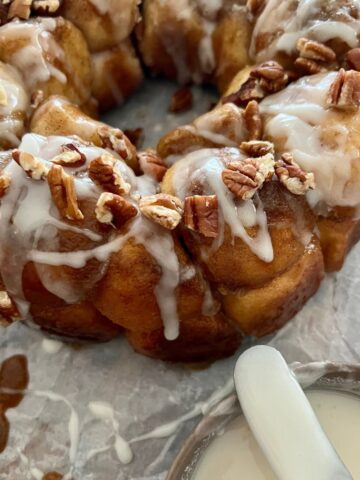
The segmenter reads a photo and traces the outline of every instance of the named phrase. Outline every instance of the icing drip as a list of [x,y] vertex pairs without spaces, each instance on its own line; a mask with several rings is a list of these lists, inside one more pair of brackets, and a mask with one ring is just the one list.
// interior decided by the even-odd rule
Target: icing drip
[[326,73],[303,78],[292,84],[282,91],[265,99],[261,104],[261,110],[265,118],[265,135],[274,142],[279,153],[287,151],[292,153],[296,162],[306,171],[312,171],[315,176],[316,188],[308,193],[307,197],[311,206],[317,207],[324,203],[330,206],[350,206],[357,207],[360,203],[360,192],[358,186],[360,172],[358,166],[359,150],[360,146],[357,140],[358,123],[360,119],[359,113],[347,115],[326,108],[326,98],[329,88],[337,73]]
[[[177,195],[182,198],[191,193],[189,185],[198,183],[205,188],[204,194],[217,194],[222,219],[230,228],[234,237],[240,237],[258,257],[266,262],[271,262],[273,258],[273,251],[271,239],[268,230],[266,215],[261,202],[258,197],[246,202],[235,200],[232,194],[223,183],[221,175],[225,165],[224,154],[227,160],[237,160],[244,157],[238,149],[232,148],[223,150],[213,149],[203,149],[192,152],[175,165],[173,185]],[[245,228],[258,225],[258,232],[255,238],[249,236]],[[219,244],[216,240],[215,246]]]
[[[283,1],[273,0],[268,0],[264,9],[255,24],[250,51],[251,56],[258,62],[273,59],[278,51],[290,54],[296,51],[296,43],[299,38],[306,37],[321,42],[325,42],[332,39],[339,39],[351,48],[355,47],[359,44],[357,37],[360,32],[360,21],[352,16],[347,10],[348,6],[342,6],[340,2],[336,2],[340,5],[328,9],[328,0],[302,0],[298,1],[290,0]],[[263,50],[256,52],[256,42],[261,35],[275,36]],[[360,2],[356,0],[351,3],[351,8],[357,11],[358,17],[360,10]]]
[[51,354],[55,354],[59,352],[62,348],[64,344],[60,341],[51,339],[50,338],[46,338],[42,340],[42,348],[46,353]]
[[49,18],[41,18],[25,22],[16,20],[2,26],[0,34],[0,39],[5,44],[12,41],[19,41],[19,39],[24,39],[23,46],[19,47],[11,56],[9,60],[12,65],[16,67],[22,72],[31,72],[31,75],[24,76],[24,80],[31,91],[35,90],[39,83],[46,82],[53,76],[62,83],[66,83],[67,79],[65,74],[53,65],[49,59],[57,58],[64,61],[64,52],[56,42],[52,34],[57,25],[55,19]]
[[[90,285],[84,285],[76,292],[66,276],[54,275],[50,267],[66,266],[78,269],[85,267],[89,260],[97,259],[100,263],[97,274],[93,274],[91,279],[93,283],[97,282],[106,271],[106,266],[111,254],[118,252],[128,240],[133,239],[137,243],[141,243],[154,259],[161,270],[159,282],[154,291],[164,325],[164,335],[169,340],[174,340],[179,335],[179,322],[177,312],[176,289],[180,281],[180,268],[171,233],[141,216],[136,217],[129,225],[128,231],[121,235],[114,233],[109,237],[104,237],[86,228],[79,228],[61,221],[53,204],[49,188],[46,182],[33,180],[27,177],[21,167],[12,160],[5,168],[5,172],[10,174],[12,180],[11,187],[1,201],[0,210],[0,217],[3,227],[0,232],[0,268],[5,287],[24,318],[28,316],[30,307],[23,294],[22,276],[25,265],[30,261],[35,262],[38,275],[45,288],[70,304],[82,299],[84,291]],[[62,145],[75,142],[71,137],[53,137],[45,138],[38,135],[30,134],[24,136],[20,149],[40,158],[50,167],[50,160],[60,153]],[[130,168],[120,160],[116,165],[126,182],[132,186],[131,201],[143,195],[156,193],[156,183],[148,176],[136,177]],[[65,168],[69,173],[74,175],[77,194],[79,198],[98,200],[100,191],[84,174],[85,166],[77,168]],[[59,235],[61,231],[75,232],[91,241],[89,249],[70,251],[59,251]],[[85,156],[87,163],[104,153],[104,149],[80,144],[76,139],[77,147]]]

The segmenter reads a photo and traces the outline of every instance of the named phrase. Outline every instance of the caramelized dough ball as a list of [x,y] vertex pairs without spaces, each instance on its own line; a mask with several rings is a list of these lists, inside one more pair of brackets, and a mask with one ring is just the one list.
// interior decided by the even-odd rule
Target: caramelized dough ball
[[242,289],[224,296],[222,300],[224,311],[241,329],[245,334],[259,337],[269,334],[280,328],[292,318],[303,306],[310,297],[315,294],[324,275],[323,258],[319,242],[315,237],[312,242],[306,247],[302,255],[290,268],[267,283],[256,288]]
[[79,104],[88,102],[91,95],[91,60],[86,41],[80,31],[70,22],[60,17],[52,18],[42,18],[38,17],[27,21],[16,20],[1,27],[0,46],[0,60],[10,64],[17,68],[21,74],[29,94],[33,94],[41,89],[45,98],[53,94],[64,95],[70,100]]
[[[97,146],[102,146],[102,142],[97,129],[104,127],[109,127],[105,124],[95,120],[82,112],[80,108],[62,97],[54,96],[45,101],[35,112],[31,120],[30,127],[31,132],[46,136],[59,135],[76,135],[84,140],[92,143]],[[136,172],[138,169],[138,163],[136,155],[136,149],[124,135],[127,147],[132,156],[126,160],[128,165]]]
[[102,51],[117,46],[130,35],[137,22],[139,19],[138,0],[64,0],[60,11],[63,16],[73,22],[83,33],[92,52]]
[[98,102],[100,112],[104,111],[121,104],[138,88],[143,78],[140,62],[131,44],[128,40],[110,50],[107,50],[92,54],[93,68],[93,80],[92,93],[94,97]]
[[18,145],[25,130],[29,107],[30,99],[25,89],[25,86],[17,70],[10,65],[0,62],[0,150],[12,148]]
[[202,316],[182,321],[180,325],[180,333],[179,338],[174,341],[169,342],[164,337],[162,328],[150,332],[132,331],[127,331],[126,336],[129,342],[137,352],[147,356],[164,360],[169,361],[192,363],[206,362],[207,364],[219,359],[232,355],[240,345],[241,341],[241,335],[229,322],[222,314],[210,317]]

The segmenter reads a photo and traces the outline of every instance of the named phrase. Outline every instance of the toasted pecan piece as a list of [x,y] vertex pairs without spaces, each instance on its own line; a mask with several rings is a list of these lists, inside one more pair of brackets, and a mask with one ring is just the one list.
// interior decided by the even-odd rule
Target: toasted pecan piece
[[116,167],[117,159],[109,154],[104,154],[91,161],[88,171],[89,177],[97,184],[103,188],[103,190],[120,195],[124,195],[128,194],[131,188],[130,184],[126,182],[121,173]]
[[245,141],[240,144],[240,149],[250,157],[260,157],[265,155],[268,153],[274,154],[274,144],[270,142],[266,141],[256,140],[252,140],[250,141]]
[[281,183],[292,193],[298,195],[303,195],[310,189],[315,188],[315,181],[314,174],[310,172],[307,172],[300,167],[294,160],[293,155],[289,153],[284,153],[281,158],[275,164],[275,173]]
[[151,149],[146,150],[138,153],[137,155],[139,163],[140,168],[144,174],[148,175],[155,179],[156,181],[161,182],[167,170],[167,167],[159,154],[155,150]]
[[354,71],[355,70],[345,71],[344,69],[340,69],[329,89],[327,97],[327,105],[334,108],[351,111],[357,109],[360,105],[360,72]]
[[247,105],[244,111],[244,118],[246,126],[248,131],[248,135],[250,140],[255,140],[259,139],[262,135],[262,121],[259,108],[258,102],[252,99]]
[[346,60],[349,67],[357,71],[360,71],[360,49],[359,47],[351,49],[347,52],[346,56]]
[[140,200],[139,207],[142,214],[154,222],[159,224],[167,229],[172,230],[180,223],[183,213],[184,207],[183,202],[177,197],[170,195],[162,193],[145,197]]
[[169,109],[170,112],[175,113],[179,113],[188,110],[192,107],[193,101],[193,97],[191,89],[187,87],[183,87],[175,91],[171,98]]
[[6,291],[0,291],[0,325],[5,326],[9,325],[15,321],[20,319],[20,315],[18,310],[15,304],[12,300],[9,295]]
[[306,58],[312,60],[326,62],[331,62],[336,60],[336,54],[333,49],[319,42],[311,40],[303,37],[298,39],[296,46],[302,58]]
[[1,172],[0,175],[0,198],[2,198],[6,193],[11,183],[11,178],[7,173],[3,172]]
[[83,220],[84,217],[78,205],[77,196],[75,186],[75,181],[73,176],[66,174],[62,166],[58,165],[54,165],[49,171],[47,179],[53,200],[60,214],[65,218],[71,220]]
[[307,58],[299,57],[295,60],[294,65],[304,73],[307,74],[312,75],[325,71],[325,69],[315,61]]
[[129,220],[137,215],[138,211],[134,205],[119,195],[107,192],[103,192],[100,196],[97,202],[95,212],[97,220],[101,223],[113,225],[115,228],[119,229],[126,224]]
[[218,200],[216,195],[194,195],[185,198],[184,207],[184,213],[183,222],[186,227],[201,234],[206,237],[214,238],[218,236],[219,227],[218,210]]
[[70,143],[62,145],[62,152],[58,155],[52,159],[52,163],[63,166],[67,167],[78,168],[86,163],[86,156],[79,150],[75,144]]
[[233,103],[238,106],[243,106],[247,105],[250,101],[254,100],[259,101],[265,97],[265,93],[263,89],[256,78],[251,77],[245,81],[237,91],[226,96],[222,98],[222,103]]
[[268,93],[274,93],[279,91],[285,87],[289,81],[288,75],[284,68],[276,61],[267,61],[257,66],[250,72],[250,76],[255,78],[259,80],[259,84],[262,89]]
[[109,127],[105,125],[98,128],[97,132],[101,140],[103,148],[107,148],[117,153],[120,157],[126,161],[131,159],[136,156],[136,150],[124,133],[119,129]]
[[49,169],[43,161],[33,156],[32,154],[15,149],[12,153],[12,158],[21,166],[28,176],[34,180],[43,180],[48,176]]

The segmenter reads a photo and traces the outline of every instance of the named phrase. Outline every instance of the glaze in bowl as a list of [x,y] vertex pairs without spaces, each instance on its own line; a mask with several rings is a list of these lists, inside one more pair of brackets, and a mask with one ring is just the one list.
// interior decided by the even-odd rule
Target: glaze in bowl
[[[227,426],[227,424],[237,417],[242,414],[241,410],[236,394],[233,393],[221,401],[204,416],[185,442],[181,449],[168,473],[166,480],[191,480],[200,459],[216,435]],[[312,387],[318,389],[333,390],[355,394],[360,397],[360,364],[351,364],[327,362],[316,362],[307,364],[295,364],[291,365],[292,370],[305,390]]]

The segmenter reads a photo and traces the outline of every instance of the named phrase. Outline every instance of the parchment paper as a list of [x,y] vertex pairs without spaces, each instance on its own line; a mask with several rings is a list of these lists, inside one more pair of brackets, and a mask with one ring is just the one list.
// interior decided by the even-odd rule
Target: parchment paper
[[[56,471],[66,474],[69,470],[69,423],[71,408],[76,412],[80,423],[78,448],[75,461],[74,480],[162,480],[182,442],[196,423],[196,419],[183,424],[175,435],[168,438],[140,442],[133,445],[134,461],[126,466],[121,464],[114,449],[114,429],[111,423],[95,418],[87,406],[92,401],[106,401],[114,407],[118,433],[128,440],[147,432],[160,425],[176,419],[191,410],[196,402],[206,400],[216,388],[221,388],[231,376],[237,356],[218,362],[207,369],[197,371],[152,360],[134,353],[123,338],[102,345],[63,345],[59,353],[47,354],[42,346],[43,334],[20,324],[0,331],[0,361],[16,353],[23,353],[28,357],[30,376],[30,391],[17,409],[7,411],[11,426],[8,448],[0,457],[0,480],[18,480],[38,478],[41,472]],[[350,254],[342,271],[335,275],[328,275],[317,293],[294,319],[273,338],[262,339],[261,343],[270,342],[281,350],[289,362],[297,361],[306,362],[315,360],[360,361],[360,305],[359,286],[360,244]],[[153,145],[162,134],[176,125],[188,122],[199,113],[207,110],[216,98],[214,92],[194,89],[195,109],[182,115],[168,115],[167,110],[171,93],[177,88],[167,82],[150,80],[138,95],[122,108],[106,116],[108,122],[122,128],[145,127],[145,145]],[[38,394],[45,391],[61,395],[65,400],[53,401]],[[112,446],[109,451],[89,457],[94,449],[100,449],[108,445]],[[251,345],[251,340],[247,340],[241,348]]]

